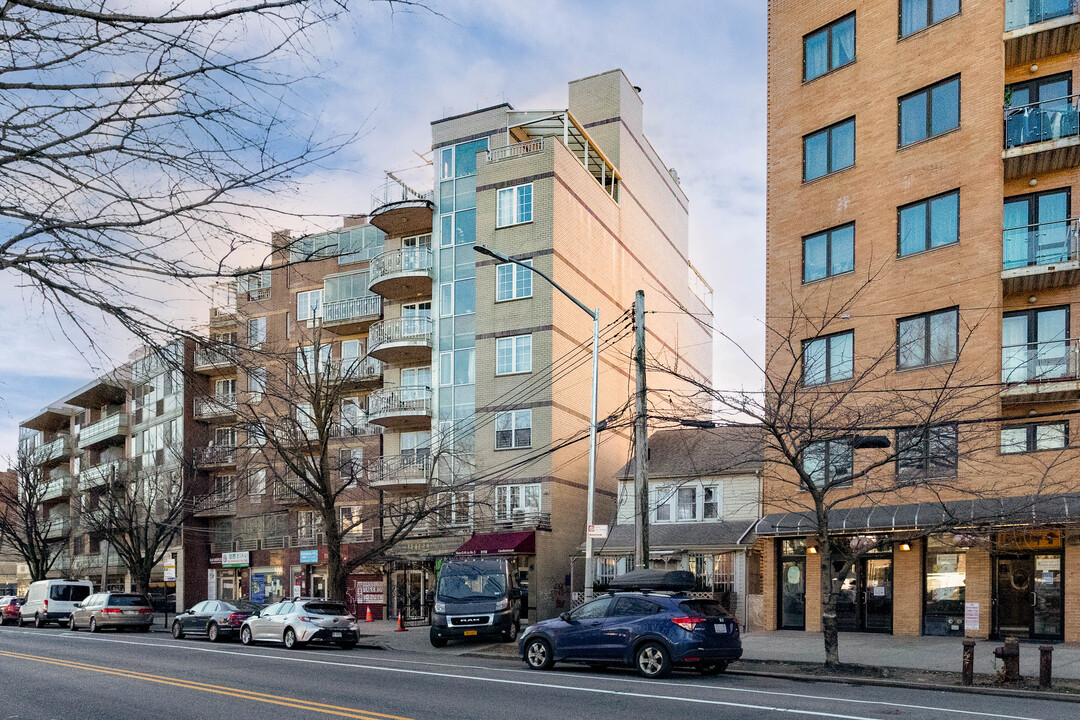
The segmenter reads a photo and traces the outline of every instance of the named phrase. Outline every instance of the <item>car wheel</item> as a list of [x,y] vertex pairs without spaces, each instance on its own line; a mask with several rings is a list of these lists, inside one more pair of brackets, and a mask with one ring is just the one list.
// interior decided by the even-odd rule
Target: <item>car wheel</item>
[[173,638],[178,640],[184,638],[184,633],[179,622],[175,620],[172,626],[172,634]]
[[283,640],[284,644],[287,649],[298,649],[302,644],[298,639],[295,632],[292,628],[286,628],[283,635]]
[[216,623],[212,623],[208,626],[207,633],[208,639],[212,642],[217,642],[221,639],[220,637],[219,628]]
[[77,631],[77,627],[75,619],[73,615],[69,617],[68,629],[71,631]]
[[91,633],[95,633],[98,632],[98,626],[97,628],[96,618],[91,618],[88,628]]
[[251,645],[253,641],[252,633],[250,627],[246,626],[241,628],[240,636],[240,640],[243,645]]
[[642,645],[635,654],[635,665],[641,675],[647,678],[658,678],[666,676],[671,670],[672,665],[669,652],[659,643],[652,642]]
[[524,659],[529,668],[536,670],[549,670],[554,664],[554,659],[552,650],[550,644],[545,640],[541,638],[534,638],[527,643],[524,650]]
[[508,643],[516,641],[520,631],[518,619],[513,619],[508,629],[502,633],[502,641]]
[[441,648],[445,647],[448,643],[448,639],[438,637],[433,627],[429,634],[429,637],[431,645],[436,648]]
[[35,614],[34,621],[34,627],[38,629],[44,628],[46,624],[43,618],[39,614]]
[[726,660],[713,663],[703,663],[697,666],[697,671],[703,675],[710,676],[722,674],[727,670],[729,664]]

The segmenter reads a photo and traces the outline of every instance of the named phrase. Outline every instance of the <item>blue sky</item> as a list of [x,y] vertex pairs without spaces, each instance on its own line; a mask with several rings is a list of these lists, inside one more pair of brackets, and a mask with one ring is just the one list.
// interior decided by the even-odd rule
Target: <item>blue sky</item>
[[[565,108],[568,81],[619,67],[643,93],[646,134],[667,165],[675,168],[690,199],[691,259],[715,289],[715,322],[755,356],[763,354],[765,199],[765,91],[766,3],[761,0],[659,1],[645,0],[547,0],[539,4],[505,0],[431,0],[444,17],[422,12],[390,14],[380,3],[354,3],[351,17],[313,40],[320,80],[308,86],[306,112],[317,116],[326,134],[361,132],[360,140],[305,176],[298,191],[280,199],[282,208],[324,217],[307,226],[295,221],[292,230],[310,230],[319,222],[331,227],[331,217],[369,211],[371,191],[381,182],[383,171],[415,167],[430,147],[430,120],[506,101],[519,108]],[[0,456],[14,453],[18,421],[82,384],[104,360],[100,355],[80,355],[33,298],[11,287],[15,278],[0,276],[0,306],[7,322],[0,326]],[[718,385],[728,388],[756,382],[756,375],[734,347],[719,344],[713,371]],[[111,359],[123,363],[129,349],[121,338],[103,338]]]

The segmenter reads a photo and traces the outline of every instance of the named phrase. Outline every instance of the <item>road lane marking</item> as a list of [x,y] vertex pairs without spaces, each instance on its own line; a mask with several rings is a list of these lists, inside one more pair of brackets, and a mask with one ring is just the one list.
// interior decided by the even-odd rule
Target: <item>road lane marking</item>
[[172,686],[180,688],[200,691],[315,712],[360,720],[377,720],[381,718],[392,720],[411,720],[404,717],[302,700],[224,686],[212,685],[200,682],[155,675],[116,668],[110,668],[72,661],[5,651],[0,651],[1,656],[59,666],[74,669],[100,673]]
[[[375,666],[339,661],[322,660],[193,646],[177,642],[155,643],[144,641],[121,640],[85,635],[69,636],[69,638],[160,648],[165,647],[201,652],[315,664],[437,676],[441,677],[470,679],[476,681],[500,683],[516,683],[536,687],[648,697],[650,695],[532,682],[508,680]],[[713,691],[765,695],[835,703],[884,706],[890,708],[900,708],[1005,720],[1041,720],[1032,717],[883,701],[840,698],[797,693],[748,689],[698,683],[684,683],[582,675],[578,677],[599,681],[667,686],[681,688],[698,688]],[[451,667],[533,675],[537,672],[530,670],[492,668],[488,666],[455,664],[365,656],[359,658],[375,662],[385,661],[443,667]],[[9,629],[7,632],[41,636],[39,631]],[[662,699],[691,702],[692,700],[674,696],[656,696]],[[807,714],[831,717],[848,717],[807,711]],[[314,655],[314,652],[306,651],[304,655]],[[724,701],[707,701],[722,704]],[[926,688],[929,693],[934,688]],[[745,705],[750,708],[760,706]]]

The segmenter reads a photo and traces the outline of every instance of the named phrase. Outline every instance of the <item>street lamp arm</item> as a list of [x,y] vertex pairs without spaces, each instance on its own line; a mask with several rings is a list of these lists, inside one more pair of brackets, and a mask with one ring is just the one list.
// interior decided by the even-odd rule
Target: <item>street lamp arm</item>
[[539,275],[571,301],[588,314],[596,321],[599,311],[590,309],[571,294],[544,272],[524,262],[509,257],[503,254],[493,250],[483,245],[478,245],[473,247],[475,252],[488,256],[506,263],[512,263],[528,269],[533,272]]

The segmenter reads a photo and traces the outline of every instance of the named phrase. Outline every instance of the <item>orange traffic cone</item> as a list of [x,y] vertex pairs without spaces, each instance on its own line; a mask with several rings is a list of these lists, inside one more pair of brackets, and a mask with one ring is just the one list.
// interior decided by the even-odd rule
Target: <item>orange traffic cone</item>
[[395,631],[398,632],[407,631],[407,629],[404,625],[404,620],[403,615],[401,611],[399,611],[398,616],[398,626]]
[[366,606],[366,613],[365,622],[373,622],[372,612],[371,611],[370,606]]

